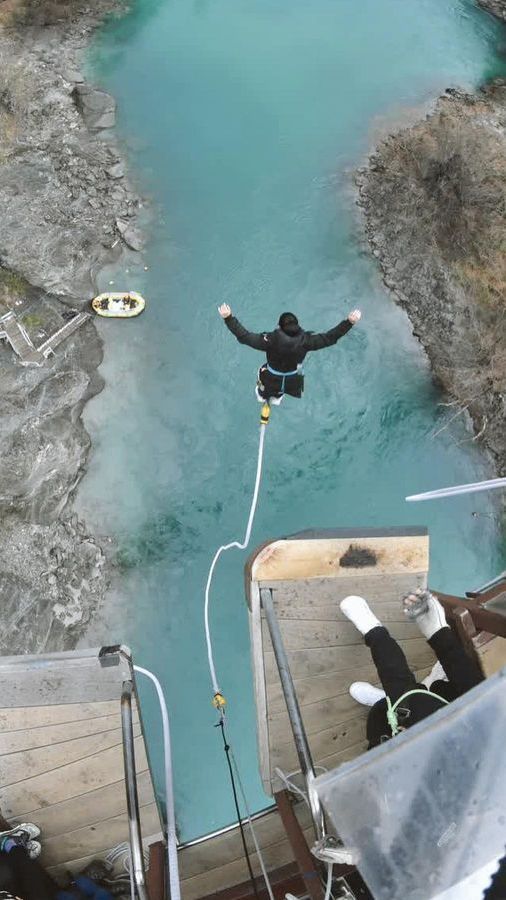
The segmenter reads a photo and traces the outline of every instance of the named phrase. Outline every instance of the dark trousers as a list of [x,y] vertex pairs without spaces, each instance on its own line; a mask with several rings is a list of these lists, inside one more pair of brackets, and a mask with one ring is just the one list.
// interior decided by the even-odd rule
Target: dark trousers
[[58,889],[55,883],[36,860],[31,860],[23,847],[16,847],[8,853],[0,852],[0,891],[6,891],[18,896],[24,900],[54,900]]
[[[449,681],[437,680],[430,686],[430,690],[449,701],[457,698],[480,682],[483,677],[477,665],[469,658],[460,642],[449,627],[443,627],[428,641],[441,664]],[[385,693],[393,703],[406,693],[417,688],[426,691],[425,686],[417,683],[410,669],[402,649],[382,625],[374,628],[365,635],[365,642],[369,647]],[[407,711],[407,718],[400,723],[408,727],[442,706],[441,702],[428,695],[416,694],[409,698],[403,706]],[[391,732],[386,723],[386,700],[381,700],[372,708],[367,725],[367,734],[371,747],[380,742],[383,736],[391,736]]]
[[273,397],[279,397],[285,394],[298,398],[302,396],[304,384],[304,376],[298,373],[293,375],[289,375],[284,378],[280,376],[272,374],[265,365],[259,368],[257,386],[260,394],[266,401]]

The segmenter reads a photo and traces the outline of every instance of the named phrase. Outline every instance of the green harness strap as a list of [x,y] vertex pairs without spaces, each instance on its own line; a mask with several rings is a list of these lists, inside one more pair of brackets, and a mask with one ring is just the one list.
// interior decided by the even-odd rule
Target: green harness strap
[[425,696],[431,696],[437,699],[443,704],[448,705],[449,701],[430,691],[431,690],[419,689],[413,689],[403,695],[393,704],[388,696],[386,697],[387,707],[387,720],[392,732],[392,736],[396,736],[403,729],[398,725],[397,708],[405,699],[414,694],[422,694]]

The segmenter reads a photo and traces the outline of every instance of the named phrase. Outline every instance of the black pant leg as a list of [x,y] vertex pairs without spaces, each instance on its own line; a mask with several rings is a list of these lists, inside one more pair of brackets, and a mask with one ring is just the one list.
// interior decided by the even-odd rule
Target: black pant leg
[[21,889],[17,879],[15,870],[10,860],[10,853],[0,851],[0,891],[4,891],[15,894]]
[[405,655],[400,647],[383,626],[377,626],[365,635],[365,642],[369,647],[384,690],[393,703],[405,693],[417,687],[417,683],[413,674],[409,668]]
[[46,872],[38,861],[30,859],[25,849],[20,847],[12,849],[8,855],[16,879],[17,889],[23,900],[55,900],[58,888],[55,882]]
[[455,697],[460,696],[482,681],[483,677],[478,667],[466,653],[460,641],[449,627],[442,627],[428,642],[434,651],[444,670],[455,693]]
[[281,386],[282,382],[281,377],[273,375],[264,365],[258,370],[258,379],[259,391],[262,397],[267,401],[272,397],[277,397],[282,396]]

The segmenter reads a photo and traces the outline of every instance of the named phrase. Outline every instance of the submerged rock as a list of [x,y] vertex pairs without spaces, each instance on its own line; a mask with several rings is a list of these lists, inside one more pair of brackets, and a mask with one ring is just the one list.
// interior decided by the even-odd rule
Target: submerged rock
[[144,243],[144,239],[142,234],[128,219],[120,218],[116,218],[116,226],[123,240],[129,248],[135,251],[139,251],[143,249]]
[[125,173],[125,168],[123,162],[120,161],[106,170],[108,176],[113,179],[120,179],[124,177]]
[[115,123],[115,116],[116,104],[114,98],[106,92],[96,89],[86,84],[78,84],[73,91],[73,95],[78,109],[81,113],[88,127],[93,130],[105,129],[114,127]]
[[401,305],[405,308],[430,359],[436,378],[455,399],[453,414],[470,413],[475,426],[476,435],[493,454],[501,474],[506,474],[506,322],[503,314],[506,285],[506,212],[506,81],[497,80],[474,95],[450,90],[437,103],[435,110],[422,121],[387,138],[375,151],[368,168],[358,173],[357,179],[371,247],[380,264],[385,282]]

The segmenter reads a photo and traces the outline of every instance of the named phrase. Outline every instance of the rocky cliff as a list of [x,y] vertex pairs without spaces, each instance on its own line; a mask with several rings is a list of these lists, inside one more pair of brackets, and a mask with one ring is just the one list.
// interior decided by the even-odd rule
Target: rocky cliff
[[503,312],[506,283],[506,82],[497,80],[474,95],[450,90],[439,100],[434,111],[416,126],[405,129],[384,140],[358,176],[361,203],[365,212],[368,237],[387,284],[411,318],[415,332],[426,349],[436,377],[453,398],[453,416],[469,411],[475,426],[475,436],[494,454],[500,473],[506,473],[506,424],[504,393],[506,386],[506,320]]
[[[110,132],[115,120],[114,99],[86,84],[79,70],[82,54],[93,30],[113,4],[103,0],[90,9],[79,3],[60,3],[56,0],[5,0],[0,11],[0,316],[12,309],[36,346],[56,330],[72,308],[87,307],[96,289],[95,276],[102,266],[117,259],[126,245],[139,250],[142,241],[134,221],[140,203],[126,179],[120,154]],[[72,647],[105,594],[107,579],[106,557],[98,542],[72,511],[71,499],[85,467],[91,443],[80,418],[84,403],[103,387],[97,370],[102,358],[101,342],[91,320],[55,350],[55,355],[41,368],[23,368],[8,344],[0,341],[0,602],[2,606],[1,654]]]

